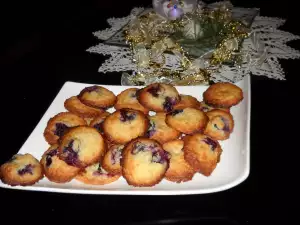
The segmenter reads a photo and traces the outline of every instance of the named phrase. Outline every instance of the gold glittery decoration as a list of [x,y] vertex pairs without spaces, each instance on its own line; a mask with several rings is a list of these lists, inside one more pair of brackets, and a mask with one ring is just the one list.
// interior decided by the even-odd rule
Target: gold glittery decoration
[[[239,50],[240,40],[248,36],[249,31],[241,22],[232,20],[231,12],[225,5],[213,10],[209,9],[198,9],[191,13],[185,14],[181,19],[173,20],[168,20],[158,15],[154,12],[148,13],[139,17],[128,25],[124,32],[126,41],[130,44],[134,57],[133,58],[137,65],[139,71],[150,68],[155,72],[147,73],[139,72],[130,78],[133,83],[138,84],[144,84],[152,80],[158,81],[160,80],[167,81],[175,85],[190,85],[209,84],[210,73],[205,69],[201,68],[193,63],[193,59],[189,56],[188,52],[185,52],[181,46],[169,37],[177,31],[182,31],[186,24],[193,20],[200,20],[204,24],[210,24],[221,27],[218,37],[222,40],[217,44],[210,60],[210,64],[215,67],[226,63],[230,63],[234,64],[239,62],[241,57]],[[165,56],[165,52],[171,52],[177,56],[180,60],[181,72],[168,70],[163,67],[166,61]]]

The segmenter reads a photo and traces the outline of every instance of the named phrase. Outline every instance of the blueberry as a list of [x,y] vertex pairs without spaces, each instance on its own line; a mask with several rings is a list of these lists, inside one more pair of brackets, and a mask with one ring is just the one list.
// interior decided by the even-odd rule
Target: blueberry
[[62,123],[58,123],[54,124],[56,125],[56,130],[55,128],[54,134],[60,137],[62,137],[69,127],[66,125]]
[[80,165],[79,161],[78,160],[78,152],[74,151],[73,146],[74,140],[72,140],[67,147],[64,148],[63,153],[63,154],[67,156],[64,159],[64,160],[67,164],[72,166],[76,166]]
[[32,168],[33,170],[33,166],[30,164],[26,165],[23,169],[19,170],[18,169],[18,174],[22,176],[23,175],[27,173],[31,174],[32,175],[33,175]]
[[128,112],[125,110],[120,110],[120,121],[124,122],[129,121],[131,121],[135,119],[136,118],[136,114],[132,112]]
[[120,163],[120,159],[122,158],[122,148],[119,148],[112,150],[111,155],[111,160],[113,165],[116,164]]
[[151,93],[152,96],[157,97],[159,96],[158,93],[160,90],[160,85],[158,84],[156,84],[154,85],[147,90],[147,92]]
[[50,151],[46,154],[46,167],[49,167],[52,163],[52,157],[56,155],[57,155],[58,151],[59,150],[55,149]]
[[218,146],[217,142],[208,137],[206,137],[206,138],[202,140],[202,141],[211,146],[212,151],[214,151]]
[[94,86],[87,87],[82,90],[82,92],[90,92],[88,93],[95,91],[99,90],[98,89],[98,86],[94,85]]
[[93,127],[97,129],[100,133],[103,133],[103,128],[102,127],[103,121],[101,121],[101,122],[94,125]]
[[146,134],[146,138],[147,137],[149,138],[153,136],[156,131],[155,128],[155,123],[154,122],[150,120],[150,126]]
[[166,151],[160,149],[158,150],[157,151],[153,153],[152,160],[152,162],[157,163],[164,164],[162,163],[169,162],[170,156],[170,154]]
[[228,120],[223,117],[221,117],[222,122],[223,120],[224,125],[223,129],[225,132],[229,132],[230,131],[229,122]]
[[147,146],[142,143],[138,142],[136,142],[133,147],[131,153],[135,155],[136,154],[140,152],[141,151],[145,151],[146,147]]
[[183,112],[183,109],[177,109],[179,110],[175,110],[171,112],[172,116],[174,116],[178,114]]
[[163,105],[165,111],[168,112],[172,111],[173,109],[173,107],[176,103],[176,99],[174,98],[167,97],[166,96],[165,101]]

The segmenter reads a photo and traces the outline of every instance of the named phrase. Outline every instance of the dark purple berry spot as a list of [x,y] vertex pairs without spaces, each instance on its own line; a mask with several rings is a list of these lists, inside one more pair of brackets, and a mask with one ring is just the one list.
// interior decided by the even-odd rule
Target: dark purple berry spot
[[228,132],[230,131],[229,122],[228,120],[223,117],[221,117],[221,121],[222,120],[224,124],[223,131]]
[[27,173],[31,174],[32,175],[33,175],[32,168],[33,170],[33,166],[30,164],[26,165],[23,169],[19,170],[18,169],[18,174],[22,176],[23,175]]
[[157,163],[164,164],[165,162],[169,162],[170,158],[170,154],[166,151],[161,149],[159,150],[154,153],[153,154],[152,158],[152,162]]
[[118,147],[118,148],[113,149],[111,153],[111,159],[112,165],[117,164],[121,163],[120,162],[121,157],[122,159],[122,149],[123,149],[122,147]]
[[167,97],[166,96],[165,101],[163,105],[165,111],[168,112],[172,111],[173,109],[173,107],[177,102],[175,98]]
[[172,113],[172,116],[174,116],[183,112],[183,109],[178,109],[173,111],[172,111],[171,115]]
[[92,173],[94,177],[95,176],[106,176],[110,177],[114,175],[112,175],[103,170],[100,163],[99,164],[99,165],[97,169],[97,170]]
[[52,163],[52,157],[56,155],[57,155],[58,151],[57,149],[54,149],[50,151],[46,154],[46,167],[49,167]]
[[158,84],[156,84],[152,86],[146,91],[149,92],[152,96],[157,97],[159,96],[158,93],[160,90],[160,85]]
[[213,140],[210,138],[206,137],[206,138],[202,140],[204,142],[209,145],[210,145],[212,151],[214,151],[218,146],[217,142]]
[[68,165],[75,166],[80,166],[80,163],[78,159],[78,152],[76,152],[73,148],[74,139],[73,141],[72,139],[69,143],[69,145],[63,149],[64,160]]
[[134,145],[132,150],[131,153],[135,155],[136,154],[140,152],[140,151],[144,151],[146,147],[147,146],[142,143],[138,142],[137,141]]
[[90,92],[88,93],[99,90],[99,87],[95,85],[93,86],[87,87],[82,90],[82,92]]
[[155,129],[155,123],[154,122],[150,120],[150,126],[146,134],[146,137],[150,138],[151,137],[155,134],[156,130]]
[[60,137],[62,137],[69,127],[66,125],[62,123],[58,123],[54,124],[56,125],[56,130],[55,128],[54,134]]
[[103,126],[102,128],[103,121],[101,121],[101,122],[94,125],[93,127],[97,129],[100,133],[103,133]]
[[133,112],[129,112],[125,110],[120,110],[120,121],[125,122],[134,120],[136,118],[136,114]]

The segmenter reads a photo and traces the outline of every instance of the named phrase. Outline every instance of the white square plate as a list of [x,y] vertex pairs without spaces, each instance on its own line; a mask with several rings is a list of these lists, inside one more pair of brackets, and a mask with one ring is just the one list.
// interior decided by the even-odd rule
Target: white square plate
[[[68,193],[90,194],[139,195],[176,195],[199,194],[216,192],[228,189],[237,185],[243,181],[248,177],[250,169],[250,108],[251,104],[250,97],[250,78],[248,77],[236,84],[243,89],[244,95],[243,101],[238,105],[232,108],[231,111],[235,121],[235,126],[229,140],[219,142],[223,150],[220,162],[210,177],[206,177],[198,173],[194,176],[193,180],[185,183],[178,184],[164,180],[156,186],[148,188],[137,188],[129,186],[122,177],[117,182],[102,186],[96,186],[83,184],[75,180],[65,184],[58,184],[50,182],[46,177],[33,186],[22,187],[22,186],[11,187],[0,182],[0,187],[16,189],[40,191]],[[91,85],[82,83],[66,82],[44,115],[34,130],[19,151],[20,154],[30,153],[38,159],[40,159],[44,151],[49,147],[43,136],[44,130],[49,119],[59,112],[66,111],[64,107],[64,101],[68,98],[77,94],[85,87]],[[179,93],[191,95],[198,98],[198,100],[202,100],[202,93],[208,88],[205,86],[181,86],[176,87]],[[115,93],[116,95],[125,89],[130,88],[125,86],[110,86],[102,85]]]

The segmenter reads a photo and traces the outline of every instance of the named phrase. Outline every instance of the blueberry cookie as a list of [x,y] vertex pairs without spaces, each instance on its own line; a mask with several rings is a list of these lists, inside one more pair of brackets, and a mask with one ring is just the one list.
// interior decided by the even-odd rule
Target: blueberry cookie
[[149,110],[142,105],[141,105],[137,99],[137,93],[139,89],[135,88],[130,88],[123,91],[117,96],[117,100],[115,105],[114,106],[116,110],[119,110],[124,108],[128,108],[142,111],[144,114],[148,114]]
[[220,156],[222,152],[221,147],[218,142],[205,135],[197,133],[193,135],[184,137],[184,157],[187,162],[191,165],[194,170],[206,176],[210,176],[216,167],[218,162],[220,161]]
[[104,155],[106,150],[106,145],[104,140],[99,132],[95,128],[84,126],[74,128],[70,129],[61,139],[61,143],[58,149],[59,151],[59,158],[65,161],[68,165],[73,166],[80,168],[84,168],[95,163],[100,161]]
[[95,118],[90,122],[89,126],[96,128],[102,135],[103,133],[103,123],[107,116],[111,114],[107,112],[103,112],[103,113]]
[[157,112],[169,112],[173,110],[174,105],[176,105],[180,100],[180,96],[176,88],[171,85],[167,84],[158,83],[154,83],[140,90],[138,94],[138,99],[139,101],[142,105],[150,110]]
[[92,86],[84,88],[77,97],[83,103],[89,106],[98,108],[105,109],[110,107],[113,106],[116,100],[116,95],[115,97],[114,93],[103,87],[94,85],[96,86]]
[[224,140],[228,139],[233,130],[234,126],[234,122],[233,118],[231,114],[222,110],[215,109],[206,113],[206,114],[209,118],[209,121],[204,131],[204,134],[216,140]]
[[110,115],[106,118],[103,124],[103,129],[105,137],[110,141],[114,143],[120,144],[124,144],[137,137],[145,135],[148,129],[149,125],[149,121],[147,117],[140,111],[135,110],[131,109],[123,109],[116,111]]
[[70,112],[71,112],[81,117],[86,118],[93,118],[97,116],[103,112],[104,110],[99,108],[95,108],[88,106],[84,104],[75,96],[68,98],[64,103],[65,108]]
[[65,183],[70,181],[79,173],[80,169],[76,167],[68,165],[64,161],[59,159],[58,154],[58,145],[53,145],[44,153],[40,162],[42,166],[45,175],[50,181],[58,183]]
[[204,112],[208,112],[215,109],[224,110],[222,111],[230,112],[230,109],[228,108],[218,108],[211,106],[207,104],[203,101],[201,103],[200,101],[199,109]]
[[72,113],[68,112],[62,112],[53,117],[48,121],[47,126],[44,132],[44,136],[46,140],[50,145],[55,144],[58,142],[58,141],[69,128],[84,125],[86,125],[86,121],[82,118]]
[[176,139],[179,137],[181,133],[175,129],[172,128],[167,125],[165,121],[166,119],[166,113],[156,113],[156,115],[148,117],[150,122],[150,126],[146,134],[146,137],[157,141],[162,144],[168,141]]
[[30,154],[26,154],[22,155],[20,154],[16,154],[7,162],[0,166],[0,178],[3,183],[13,186],[22,185],[20,186],[25,186],[32,185],[39,181],[39,180],[43,178],[43,173],[42,168],[38,160],[35,158]]
[[122,172],[122,168],[120,164],[120,161],[122,157],[122,151],[124,147],[124,145],[111,145],[109,148],[109,149],[105,155],[102,162],[102,167],[108,172],[112,174],[121,174]]
[[230,107],[238,104],[243,98],[243,93],[242,89],[231,83],[226,82],[222,83],[216,83],[210,86],[203,94],[203,98],[205,102],[206,103],[213,106],[217,108],[230,108]]
[[180,100],[173,108],[174,110],[179,109],[187,108],[188,107],[195,108],[199,108],[200,104],[198,100],[194,97],[189,95],[180,95]]
[[170,113],[167,114],[166,119],[166,123],[171,127],[181,132],[186,134],[190,134],[203,131],[208,121],[208,117],[205,114],[205,113],[197,109],[188,107],[190,108],[179,109],[175,110]]
[[149,139],[145,138],[137,138],[126,145],[123,151],[121,160],[122,170],[123,177],[124,177],[129,185],[143,187],[149,187],[153,186],[158,183],[162,180],[169,166],[169,154],[165,151],[163,149],[159,143],[154,140]]
[[165,175],[165,178],[170,181],[179,183],[188,181],[192,179],[195,173],[194,169],[185,161],[183,149],[184,143],[182,140],[175,140],[168,142],[163,145],[163,149],[168,152],[171,156],[170,163],[170,165]]
[[98,185],[103,185],[111,183],[119,179],[121,175],[119,174],[114,174],[116,175],[111,174],[106,171],[101,167],[100,163],[96,163],[86,168],[75,177],[75,179],[85,184]]

